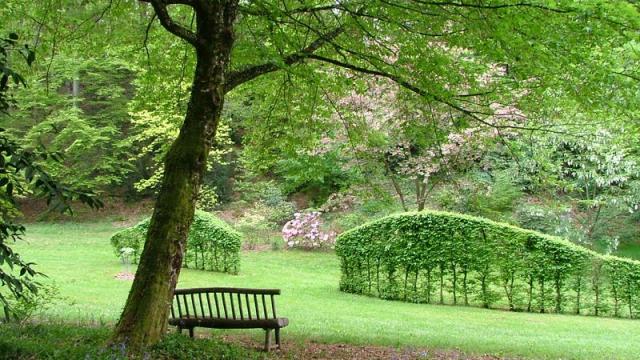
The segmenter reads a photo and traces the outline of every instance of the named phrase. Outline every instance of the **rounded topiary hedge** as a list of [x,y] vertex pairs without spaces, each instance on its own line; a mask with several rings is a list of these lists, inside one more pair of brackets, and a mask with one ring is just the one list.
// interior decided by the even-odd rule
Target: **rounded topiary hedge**
[[340,290],[347,292],[413,302],[470,305],[511,309],[517,311],[531,311],[636,317],[640,310],[640,262],[596,253],[559,238],[476,217],[444,212],[427,211],[394,215],[354,228],[337,237],[336,250],[341,260]]
[[[183,266],[199,269],[232,273],[238,273],[240,262],[241,234],[219,219],[207,212],[196,210],[194,219],[190,229]],[[120,258],[123,247],[133,249],[131,256],[132,262],[137,263],[145,241],[151,218],[147,218],[134,226],[120,231],[113,235],[110,240],[116,254]]]

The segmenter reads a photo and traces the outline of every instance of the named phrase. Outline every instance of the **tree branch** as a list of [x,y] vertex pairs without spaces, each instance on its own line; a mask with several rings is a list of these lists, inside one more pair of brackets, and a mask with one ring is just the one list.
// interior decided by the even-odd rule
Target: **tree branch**
[[145,35],[143,43],[143,46],[145,50],[147,59],[147,63],[149,67],[151,67],[150,52],[149,53],[148,43],[150,31],[153,24],[153,23],[157,17],[157,13],[154,13],[148,23],[145,31]]
[[459,112],[484,125],[499,129],[502,128],[526,130],[541,130],[541,128],[537,128],[513,125],[506,125],[496,124],[486,120],[478,115],[493,115],[492,113],[488,113],[470,110],[463,107],[453,102],[446,99],[430,93],[407,81],[398,76],[381,70],[371,69],[329,58],[314,54],[309,54],[307,58],[327,63],[360,73],[386,78],[394,82],[400,86],[418,95],[445,105]]
[[[250,66],[243,69],[231,72],[226,77],[225,92],[229,92],[239,85],[252,80],[262,75],[282,69],[282,64],[271,62]],[[307,58],[324,45],[337,37],[344,31],[344,27],[339,27],[334,30],[318,38],[306,47],[295,53],[285,56],[282,61],[285,66],[292,65],[302,61]]]
[[454,1],[435,1],[415,0],[411,0],[420,5],[448,7],[456,7],[491,10],[496,10],[510,8],[520,8],[525,7],[554,12],[559,13],[567,13],[571,10],[564,9],[526,2],[511,3],[485,4],[476,2]]
[[[342,8],[340,4],[332,4],[330,5],[306,6],[302,6],[287,10],[281,12],[286,15],[315,13],[317,12],[338,10]],[[270,13],[264,9],[262,11],[258,9],[253,9],[247,6],[240,6],[239,9],[240,13],[247,15],[266,17],[270,17]]]
[[640,81],[640,76],[637,76],[633,74],[623,72],[613,71],[613,75],[614,74],[626,77],[632,79],[636,81]]
[[175,22],[168,13],[167,5],[171,5],[178,4],[191,6],[195,6],[194,0],[139,0],[142,2],[147,2],[151,4],[162,26],[169,32],[195,46],[197,45],[197,38],[196,34]]

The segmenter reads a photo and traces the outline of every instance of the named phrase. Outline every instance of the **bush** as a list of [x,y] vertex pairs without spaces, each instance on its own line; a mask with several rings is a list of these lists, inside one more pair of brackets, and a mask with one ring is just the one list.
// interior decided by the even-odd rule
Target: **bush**
[[417,213],[407,213],[390,216],[350,230],[337,237],[336,251],[341,260],[342,273],[340,287],[342,291],[413,302],[462,304],[489,307],[505,307],[512,310],[623,316],[636,317],[640,309],[640,262],[598,254],[565,240],[524,229],[471,216],[444,212],[428,211]]
[[335,240],[335,232],[322,232],[322,222],[320,216],[320,212],[311,212],[306,214],[296,213],[293,219],[286,223],[282,229],[282,233],[284,241],[289,248],[300,248],[304,249],[329,248],[333,247]]
[[560,216],[557,212],[550,208],[542,205],[526,203],[523,203],[518,206],[514,214],[515,220],[520,227],[549,234],[554,234],[558,229],[560,225]]
[[[183,266],[199,269],[232,273],[238,273],[240,261],[239,254],[241,243],[241,234],[233,229],[223,221],[204,211],[196,210],[189,234]],[[117,256],[121,257],[121,249],[126,248],[134,249],[131,258],[134,263],[138,262],[148,230],[150,219],[147,218],[136,225],[118,232],[111,237],[111,243]]]
[[266,181],[260,181],[254,178],[251,178],[244,181],[241,181],[236,184],[236,189],[240,195],[241,199],[248,202],[253,202],[262,201],[268,206],[274,206],[281,202],[286,201],[286,197],[282,190],[274,180]]
[[286,197],[275,181],[257,181],[255,182],[245,182],[239,183],[238,190],[243,200],[253,204],[252,212],[261,214],[272,229],[278,229],[288,221],[292,217],[296,210],[295,205],[291,202],[287,201]]
[[295,205],[290,202],[284,201],[267,207],[266,218],[268,222],[272,225],[272,228],[277,228],[283,225],[295,214],[296,210]]
[[267,243],[271,235],[273,226],[267,219],[268,207],[264,206],[261,202],[257,202],[254,207],[248,208],[244,211],[243,215],[235,224],[235,228],[246,234],[245,239],[245,248],[250,249],[255,249],[257,245]]

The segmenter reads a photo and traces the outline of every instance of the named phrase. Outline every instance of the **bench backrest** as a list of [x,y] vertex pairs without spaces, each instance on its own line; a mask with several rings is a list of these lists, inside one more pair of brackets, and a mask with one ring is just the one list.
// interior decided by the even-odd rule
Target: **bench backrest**
[[271,319],[276,318],[276,311],[275,296],[280,294],[280,289],[258,289],[218,287],[214,288],[175,289],[171,311],[172,319],[183,318],[218,318],[225,319],[254,320]]

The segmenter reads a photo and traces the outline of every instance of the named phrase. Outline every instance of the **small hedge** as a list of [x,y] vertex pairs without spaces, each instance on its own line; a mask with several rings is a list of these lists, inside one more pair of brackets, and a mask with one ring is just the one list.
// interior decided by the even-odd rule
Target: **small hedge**
[[[225,272],[236,274],[239,270],[240,259],[239,254],[241,246],[241,234],[221,220],[206,212],[198,210],[194,214],[194,219],[190,229],[183,266],[187,268]],[[141,253],[150,221],[149,217],[134,226],[120,231],[111,237],[111,243],[117,256],[121,257],[121,249],[126,248],[134,249],[131,258],[133,263],[137,263]]]
[[640,313],[640,262],[596,253],[562,239],[475,217],[445,212],[427,211],[394,215],[349,230],[337,238],[336,250],[341,260],[342,274],[339,287],[342,291],[410,302],[470,305],[504,308],[516,311],[530,311],[635,317]]

